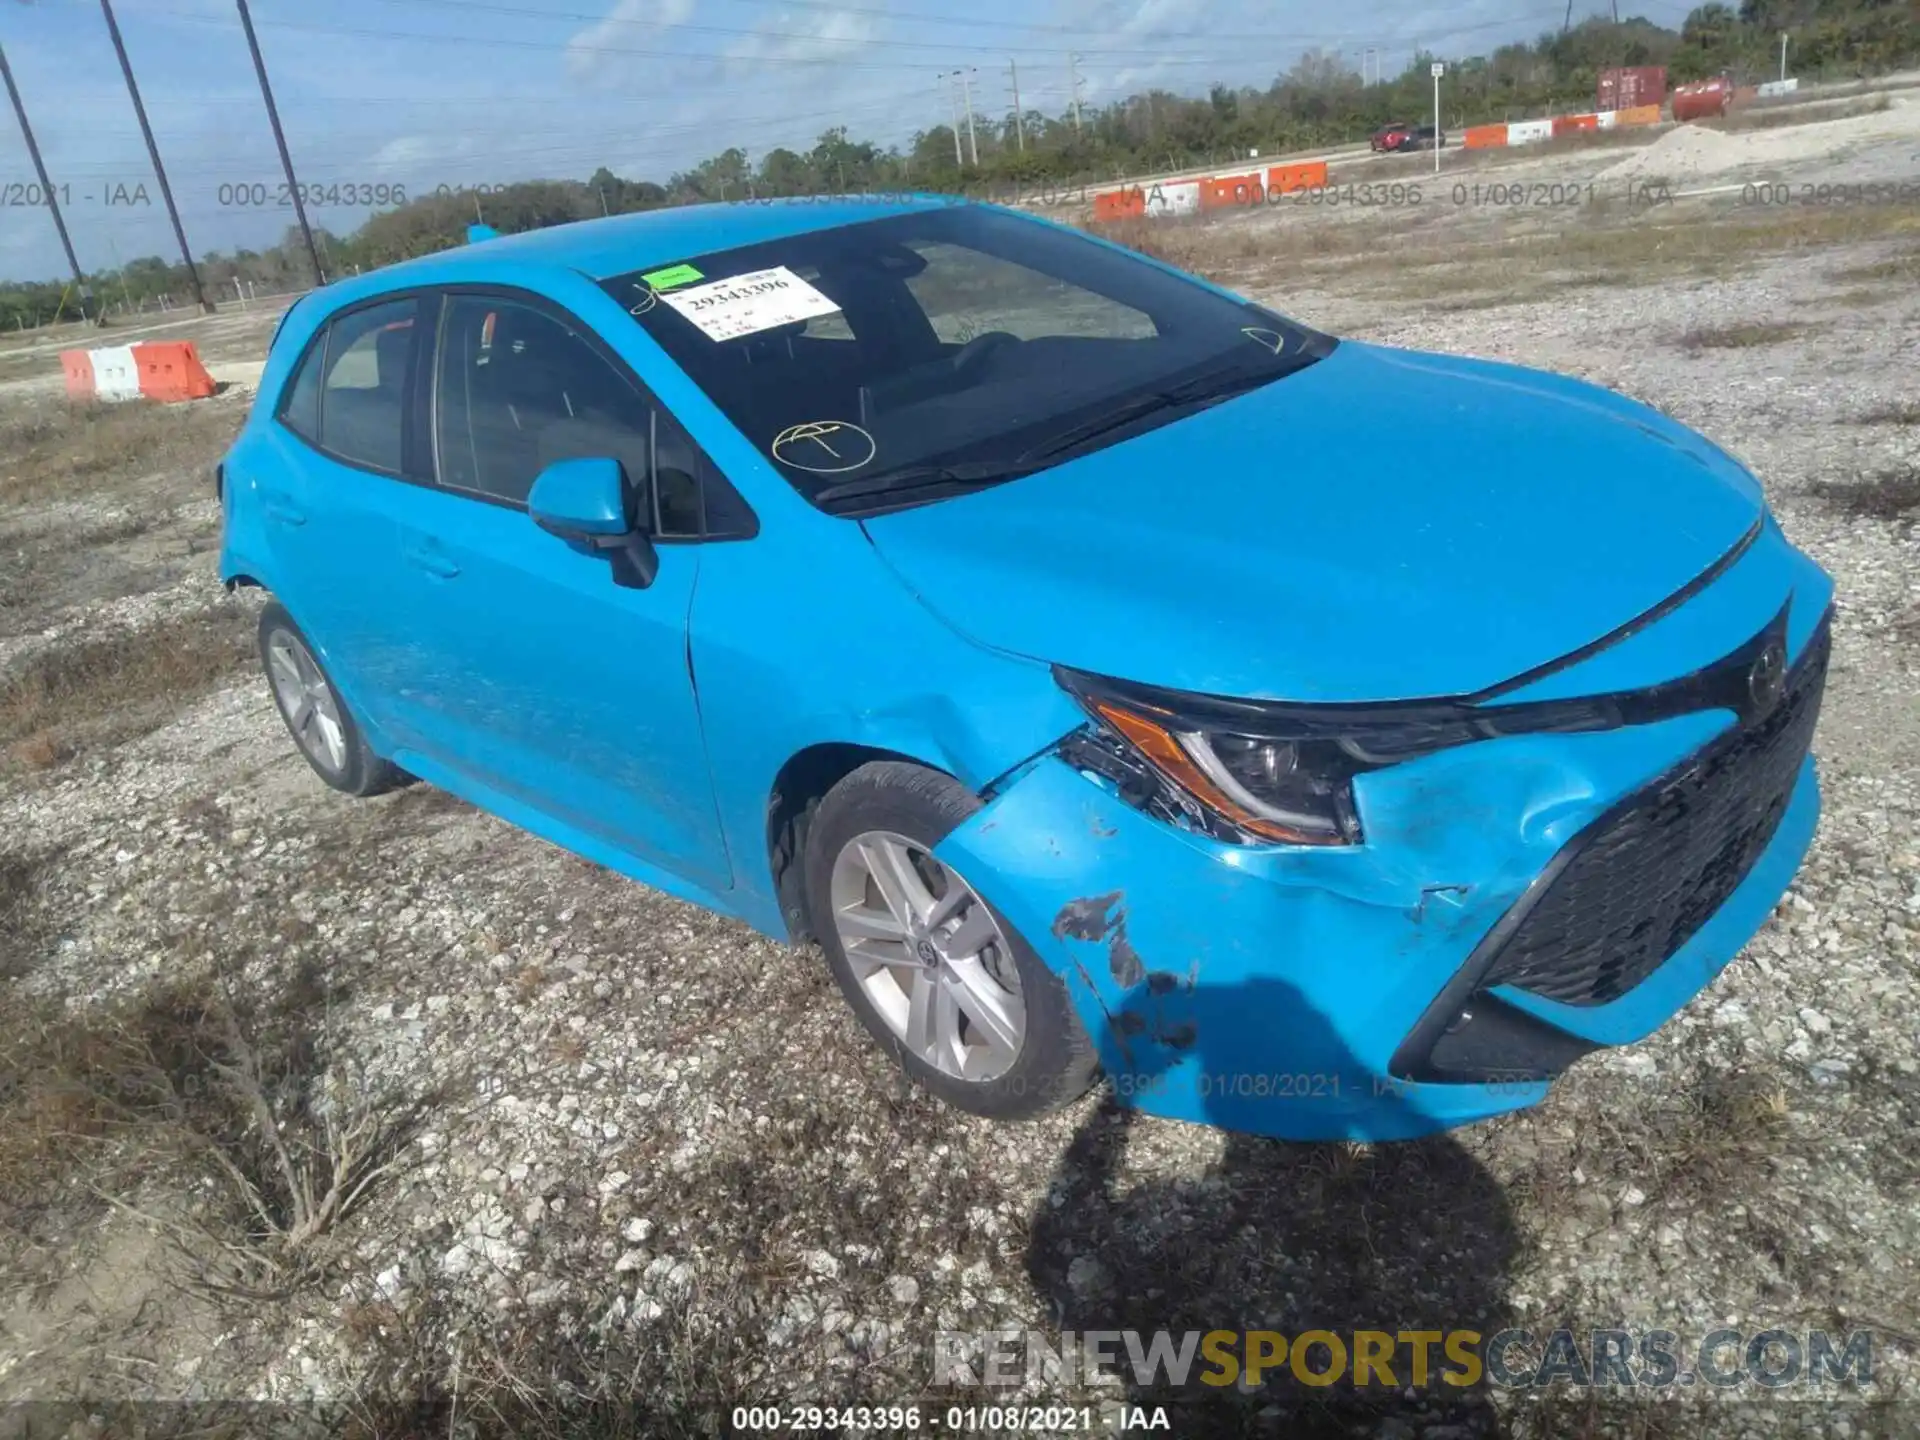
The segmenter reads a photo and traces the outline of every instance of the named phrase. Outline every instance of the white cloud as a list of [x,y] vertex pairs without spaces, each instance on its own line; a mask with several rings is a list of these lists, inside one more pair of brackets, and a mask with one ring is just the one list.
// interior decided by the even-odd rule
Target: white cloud
[[605,17],[572,35],[566,46],[566,65],[570,74],[583,78],[629,67],[636,57],[604,52],[628,48],[642,48],[642,41],[657,37],[665,27],[687,21],[694,12],[694,0],[618,0]]
[[[728,46],[727,57],[736,70],[760,62],[782,63],[866,59],[859,47],[877,37],[881,27],[868,15],[844,11],[813,12],[798,17],[786,12],[770,18],[770,24]],[[833,74],[831,65],[808,65],[815,79]]]

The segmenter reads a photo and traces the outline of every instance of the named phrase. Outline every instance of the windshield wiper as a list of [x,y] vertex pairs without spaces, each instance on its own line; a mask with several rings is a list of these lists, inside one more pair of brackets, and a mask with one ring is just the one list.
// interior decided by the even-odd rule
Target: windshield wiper
[[1285,366],[1276,369],[1247,371],[1235,367],[1225,374],[1216,372],[1173,387],[1140,395],[1063,432],[1019,455],[1018,463],[1031,464],[1057,458],[1096,438],[1164,410],[1217,403],[1291,374],[1295,367]]
[[1315,357],[1303,356],[1295,363],[1248,371],[1236,366],[1222,372],[1209,373],[1182,384],[1135,397],[1008,460],[912,465],[873,475],[845,480],[826,486],[811,497],[816,506],[829,507],[844,502],[926,492],[961,493],[1023,476],[1107,433],[1164,410],[1214,404],[1283,377],[1312,362]]
[[817,505],[929,490],[960,491],[979,488],[1015,477],[1033,467],[1003,462],[973,462],[948,465],[926,464],[909,466],[870,476],[836,482],[814,493],[812,500]]

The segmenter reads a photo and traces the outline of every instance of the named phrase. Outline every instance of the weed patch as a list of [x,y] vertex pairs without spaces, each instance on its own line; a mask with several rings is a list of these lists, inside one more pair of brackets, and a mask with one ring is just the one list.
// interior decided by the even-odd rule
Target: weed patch
[[174,617],[140,630],[55,647],[36,653],[0,683],[0,749],[20,768],[46,768],[92,745],[123,740],[156,727],[247,662],[252,654],[250,620],[236,605]]

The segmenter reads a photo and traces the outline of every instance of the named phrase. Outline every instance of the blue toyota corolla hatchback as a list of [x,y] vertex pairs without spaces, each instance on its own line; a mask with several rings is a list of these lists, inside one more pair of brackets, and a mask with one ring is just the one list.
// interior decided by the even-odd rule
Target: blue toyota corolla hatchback
[[1634,401],[1552,374],[1340,340],[1086,234],[989,206],[911,199],[670,209],[491,240],[331,285],[294,306],[274,342],[252,418],[222,464],[224,580],[270,591],[259,634],[267,681],[297,745],[327,785],[356,796],[417,776],[599,863],[796,943],[814,938],[864,1026],[927,1089],[979,1115],[1027,1117],[1074,1099],[1104,1071],[1120,1096],[1150,1112],[1294,1138],[1407,1136],[1528,1105],[1580,1055],[1647,1036],[1707,983],[1769,914],[1811,840],[1819,802],[1810,751],[1828,657],[1829,579],[1776,528],[1753,476],[1706,440]]

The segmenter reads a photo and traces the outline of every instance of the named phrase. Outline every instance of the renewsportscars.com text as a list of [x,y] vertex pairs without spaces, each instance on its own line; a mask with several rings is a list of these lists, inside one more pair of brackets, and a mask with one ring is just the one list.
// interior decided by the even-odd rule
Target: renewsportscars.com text
[[1038,1380],[1071,1382],[1103,1373],[1128,1375],[1138,1385],[1245,1387],[1285,1380],[1316,1387],[1465,1388],[1487,1384],[1512,1389],[1552,1387],[1749,1387],[1770,1392],[1797,1386],[1831,1394],[1831,1387],[1858,1389],[1872,1385],[1872,1331],[1714,1330],[1692,1341],[1668,1329],[1531,1330],[1510,1328],[1488,1334],[1473,1330],[1231,1331],[1066,1331],[1055,1337],[1039,1332],[939,1332],[934,1339],[933,1384],[994,1390]]

